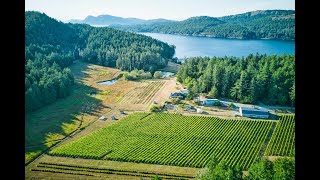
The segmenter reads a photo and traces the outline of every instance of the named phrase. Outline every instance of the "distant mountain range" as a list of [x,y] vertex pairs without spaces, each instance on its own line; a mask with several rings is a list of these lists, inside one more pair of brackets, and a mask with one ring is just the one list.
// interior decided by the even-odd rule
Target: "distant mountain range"
[[74,20],[70,20],[67,22],[73,23],[84,24],[88,24],[94,26],[101,26],[120,25],[127,25],[146,24],[158,23],[169,22],[175,22],[172,20],[163,19],[161,18],[157,19],[153,19],[147,20],[135,18],[125,18],[109,15],[101,15],[97,16],[88,16],[83,20],[78,20],[72,19]]
[[139,32],[149,32],[184,35],[197,36],[202,36],[224,38],[249,39],[267,39],[290,40],[295,40],[295,10],[258,10],[256,11],[248,12],[241,14],[219,17],[200,16],[196,17],[192,17],[182,21],[157,22],[146,24],[141,24],[122,25],[118,23],[117,25],[114,24],[109,27],[121,30]]

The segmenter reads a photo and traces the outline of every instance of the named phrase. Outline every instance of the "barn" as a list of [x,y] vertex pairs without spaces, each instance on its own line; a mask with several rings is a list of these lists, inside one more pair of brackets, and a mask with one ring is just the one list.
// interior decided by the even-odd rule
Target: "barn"
[[263,119],[269,118],[269,111],[265,110],[252,108],[240,107],[239,110],[239,112],[242,117],[257,118],[265,118]]

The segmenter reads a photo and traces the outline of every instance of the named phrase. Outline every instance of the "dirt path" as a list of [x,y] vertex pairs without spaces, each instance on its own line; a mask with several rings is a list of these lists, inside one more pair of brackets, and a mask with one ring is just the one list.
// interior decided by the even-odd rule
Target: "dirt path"
[[162,88],[157,92],[151,102],[156,101],[158,105],[164,105],[165,101],[167,101],[169,98],[169,96],[171,92],[175,92],[179,90],[176,89],[176,83],[175,78],[170,78],[172,79],[164,80],[165,81],[166,81]]

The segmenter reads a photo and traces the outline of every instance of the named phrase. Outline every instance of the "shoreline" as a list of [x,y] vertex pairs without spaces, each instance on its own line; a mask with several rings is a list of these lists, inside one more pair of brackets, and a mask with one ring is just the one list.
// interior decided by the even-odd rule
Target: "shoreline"
[[210,35],[190,35],[186,34],[172,33],[153,32],[147,32],[137,31],[139,32],[134,31],[130,31],[130,32],[139,33],[137,34],[146,33],[154,33],[170,35],[176,35],[192,37],[204,37],[211,38],[222,39],[239,40],[267,40],[284,41],[295,42],[295,39],[293,40],[275,39],[273,38],[254,38],[248,39],[244,38],[232,37],[218,37]]

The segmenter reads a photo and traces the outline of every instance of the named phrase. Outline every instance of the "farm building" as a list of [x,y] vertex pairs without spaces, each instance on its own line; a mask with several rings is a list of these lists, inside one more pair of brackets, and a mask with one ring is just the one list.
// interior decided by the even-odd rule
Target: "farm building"
[[207,99],[203,101],[203,105],[209,106],[213,106],[215,102],[221,102],[217,99]]
[[242,117],[259,118],[268,118],[269,116],[269,111],[265,110],[251,108],[241,107],[239,108],[239,112]]
[[177,92],[173,92],[172,94],[171,92],[169,98],[178,98],[183,99],[184,97],[185,96],[181,93]]

